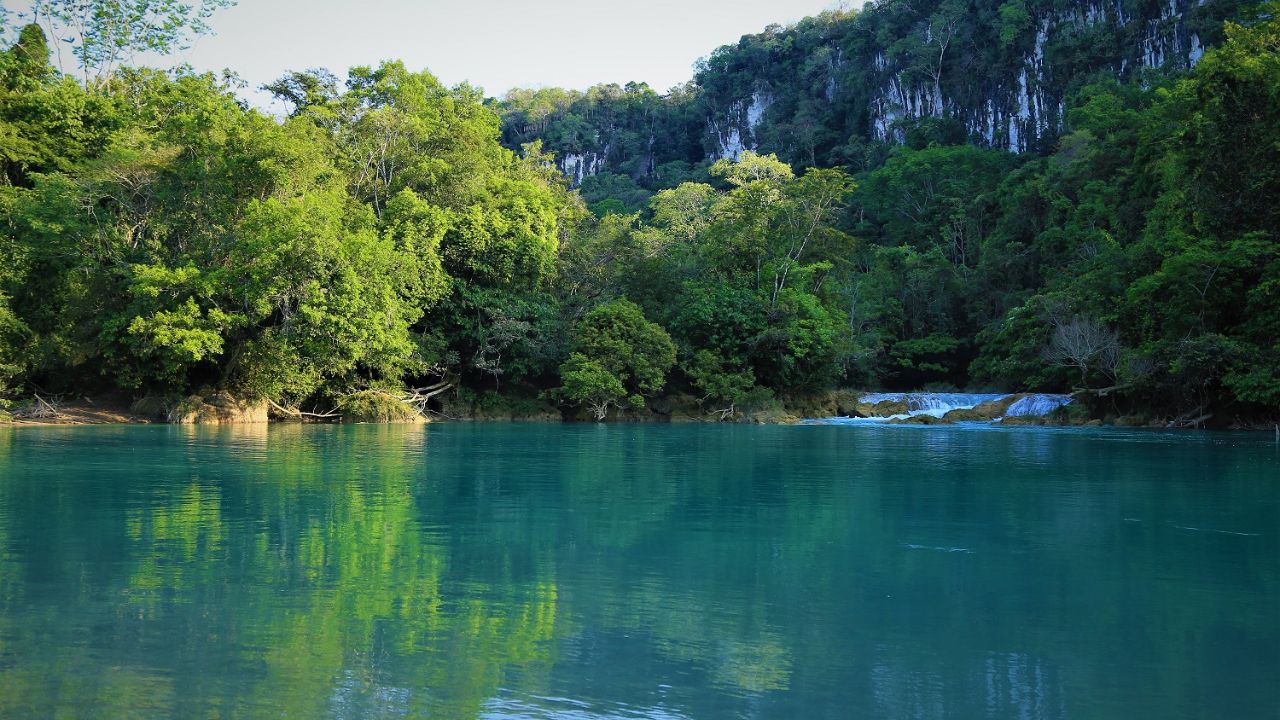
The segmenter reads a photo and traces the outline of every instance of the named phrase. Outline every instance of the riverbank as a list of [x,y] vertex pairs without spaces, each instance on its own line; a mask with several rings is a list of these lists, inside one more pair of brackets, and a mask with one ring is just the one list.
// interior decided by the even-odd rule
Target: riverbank
[[0,410],[0,426],[65,426],[88,425],[130,424],[149,424],[156,421],[149,418],[129,412],[126,408],[97,406],[89,403],[74,403],[61,406],[51,413],[26,416],[7,411]]
[[[839,389],[824,393],[781,396],[757,407],[713,408],[684,393],[652,398],[644,410],[612,409],[605,421],[617,423],[694,423],[797,424],[811,421],[845,420],[894,425],[919,425],[942,426],[963,423],[996,423],[1008,426],[1112,427],[1166,429],[1203,429],[1257,431],[1273,429],[1274,419],[1250,421],[1236,417],[1225,423],[1203,415],[1172,417],[1116,410],[1105,394],[986,393],[918,392],[887,393],[847,389]],[[487,393],[444,403],[438,418],[453,421],[589,422],[593,419],[584,411],[552,405],[538,399]]]
[[[605,421],[613,423],[700,423],[789,424],[827,420],[899,425],[949,425],[959,423],[996,423],[1008,426],[1096,426],[1244,430],[1272,430],[1273,422],[1235,420],[1229,423],[1188,422],[1186,418],[1165,418],[1145,415],[1101,412],[1072,396],[1031,393],[880,393],[843,389],[820,394],[785,396],[755,407],[710,408],[685,393],[652,398],[643,410],[613,409]],[[81,398],[56,402],[42,398],[9,412],[0,411],[0,427],[130,424],[238,425],[261,424],[480,422],[594,422],[585,411],[557,405],[537,397],[486,393],[455,393],[421,412],[387,412],[385,408],[371,408],[368,401],[349,405],[346,412],[302,413],[281,408],[274,403],[241,401],[224,394],[188,398],[172,405],[149,399],[131,401],[117,397]]]

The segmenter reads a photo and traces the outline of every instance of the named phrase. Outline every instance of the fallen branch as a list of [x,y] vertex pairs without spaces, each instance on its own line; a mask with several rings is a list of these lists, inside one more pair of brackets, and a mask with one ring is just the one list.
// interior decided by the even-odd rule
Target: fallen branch
[[424,388],[410,389],[407,395],[397,397],[384,393],[414,407],[419,415],[425,415],[428,411],[427,405],[430,399],[452,389],[453,385],[452,381],[444,381]]
[[294,407],[286,407],[279,404],[272,400],[268,400],[269,405],[279,413],[285,416],[300,419],[306,418],[327,419],[340,418],[342,414],[335,409],[324,413],[306,412]]
[[719,414],[719,422],[723,422],[736,414],[736,403],[735,403],[726,408],[710,410],[708,414]]
[[[424,416],[430,412],[427,406],[431,399],[451,389],[454,384],[450,381],[443,381],[423,388],[412,388],[402,394],[398,394],[379,389],[366,390],[342,396],[339,402],[363,394],[374,394],[408,406],[417,415]],[[336,408],[325,412],[307,412],[295,407],[287,407],[268,399],[269,406],[280,415],[296,419],[315,419],[319,420],[338,419],[343,417],[342,411]],[[442,413],[434,413],[447,417]]]
[[1173,428],[1178,428],[1199,427],[1205,422],[1213,417],[1213,413],[1205,413],[1199,416],[1189,419],[1185,415],[1170,422],[1166,427]]
[[35,392],[33,405],[18,410],[13,414],[19,418],[35,420],[45,420],[56,419],[62,417],[61,400],[57,398],[45,399]]
[[351,397],[361,394],[374,394],[407,405],[419,416],[424,416],[431,412],[427,406],[431,399],[445,392],[453,387],[453,382],[444,381],[427,387],[409,389],[405,394],[395,394],[385,390],[373,389],[350,394],[344,397]]

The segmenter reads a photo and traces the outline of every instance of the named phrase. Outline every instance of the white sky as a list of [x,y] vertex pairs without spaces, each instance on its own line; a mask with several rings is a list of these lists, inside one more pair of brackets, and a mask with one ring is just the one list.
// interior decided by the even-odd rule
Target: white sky
[[[693,63],[716,48],[773,23],[787,24],[836,4],[828,0],[451,0],[239,0],[239,5],[216,13],[211,23],[216,35],[197,39],[192,48],[157,64],[188,62],[199,70],[233,69],[250,84],[245,93],[255,104],[266,108],[268,100],[255,88],[289,71],[326,66],[341,78],[352,65],[375,65],[382,59],[402,59],[410,69],[427,68],[450,85],[466,80],[485,89],[488,95],[500,95],[512,87],[558,86],[581,89],[600,82],[645,81],[660,92],[691,78]],[[0,0],[9,10],[22,11],[30,7],[30,0]]]

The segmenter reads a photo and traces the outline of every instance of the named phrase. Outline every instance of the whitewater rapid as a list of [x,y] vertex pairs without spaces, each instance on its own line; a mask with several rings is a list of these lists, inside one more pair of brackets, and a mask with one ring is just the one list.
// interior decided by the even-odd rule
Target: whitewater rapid
[[[884,423],[922,415],[942,418],[952,411],[973,409],[985,403],[1001,401],[1012,397],[1016,394],[1004,393],[909,392],[905,393],[868,393],[861,396],[859,402],[873,405],[883,402],[906,402],[907,413],[883,417],[836,417],[812,422]],[[988,422],[998,423],[1006,417],[1045,417],[1062,407],[1070,404],[1073,400],[1069,395],[1036,393],[1022,396],[1012,402],[1002,415]]]

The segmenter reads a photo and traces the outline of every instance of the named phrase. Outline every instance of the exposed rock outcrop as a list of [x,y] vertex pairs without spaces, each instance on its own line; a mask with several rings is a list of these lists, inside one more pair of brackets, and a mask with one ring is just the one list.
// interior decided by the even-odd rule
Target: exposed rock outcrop
[[909,413],[909,402],[905,399],[899,400],[884,400],[877,402],[859,402],[854,407],[854,413],[857,417],[870,418],[887,418],[899,415],[905,415]]
[[989,422],[1004,417],[1010,407],[1019,400],[1027,395],[1024,394],[1015,394],[981,403],[972,408],[965,408],[953,410],[944,415],[945,420],[951,422],[978,421]]
[[889,420],[889,424],[914,425],[943,425],[950,424],[950,421],[946,419],[927,414],[920,414],[904,417],[896,417]]
[[202,396],[192,395],[182,401],[168,412],[168,421],[177,424],[219,425],[224,424],[255,424],[268,422],[268,404],[266,400],[239,400],[223,390]]

